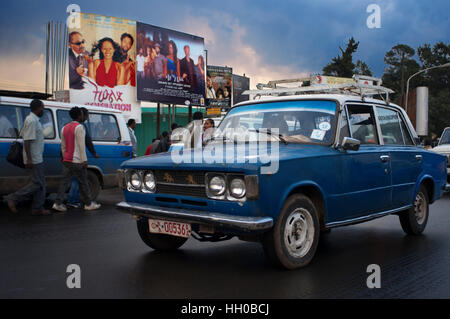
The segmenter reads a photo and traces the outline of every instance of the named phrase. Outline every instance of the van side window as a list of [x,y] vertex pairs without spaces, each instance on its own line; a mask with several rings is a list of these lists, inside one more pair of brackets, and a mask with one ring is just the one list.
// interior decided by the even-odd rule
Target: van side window
[[352,137],[359,140],[363,144],[379,144],[378,138],[372,106],[366,105],[347,105],[352,133]]
[[377,107],[377,114],[380,125],[383,140],[385,145],[405,145],[401,128],[400,127],[400,120],[397,111],[381,107]]
[[116,142],[120,141],[120,134],[119,129],[116,118],[112,114],[107,114],[89,113],[89,120],[87,124],[93,141],[107,141]]
[[65,110],[57,110],[57,116],[58,128],[58,132],[61,132],[62,128],[67,124],[71,122],[72,120],[69,114],[69,111]]
[[9,106],[1,105],[0,108],[0,138],[16,138],[18,134],[18,123],[17,108],[13,106]]
[[[49,109],[45,109],[44,112],[43,116],[40,118],[40,122],[42,126],[44,137],[46,139],[53,139],[56,137],[54,124],[52,111]],[[23,107],[21,108],[22,112],[22,126],[25,119],[29,114],[30,114],[31,110],[30,108],[26,107],[27,108]]]

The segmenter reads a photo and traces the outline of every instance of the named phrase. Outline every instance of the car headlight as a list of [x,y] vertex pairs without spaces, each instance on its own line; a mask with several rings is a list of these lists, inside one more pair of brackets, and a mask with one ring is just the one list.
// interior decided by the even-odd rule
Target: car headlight
[[244,180],[240,178],[233,178],[230,184],[230,190],[229,190],[231,195],[236,198],[241,198],[245,196],[246,192],[246,188]]
[[146,172],[144,176],[144,185],[146,190],[152,192],[154,192],[156,188],[156,181],[153,173],[151,172]]
[[215,196],[221,196],[225,193],[226,187],[226,182],[224,177],[220,176],[214,176],[210,181],[208,187],[209,185],[209,190],[212,195]]
[[140,174],[136,171],[135,171],[131,173],[130,178],[130,183],[133,189],[138,190],[140,190],[142,183]]

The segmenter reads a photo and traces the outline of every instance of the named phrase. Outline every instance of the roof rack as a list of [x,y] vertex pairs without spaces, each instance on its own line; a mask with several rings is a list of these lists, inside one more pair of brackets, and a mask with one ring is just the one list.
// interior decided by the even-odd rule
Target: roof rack
[[[241,94],[250,95],[254,95],[254,99],[259,98],[262,96],[286,96],[308,94],[321,94],[325,93],[332,94],[346,94],[359,96],[363,99],[367,96],[380,95],[385,102],[389,104],[389,94],[395,92],[388,88],[381,86],[382,82],[382,79],[366,76],[358,75],[354,75],[353,78],[342,78],[317,76],[317,77],[270,81],[266,84],[257,84],[257,90],[246,90]],[[300,85],[293,87],[280,87],[279,84],[292,84],[295,83],[300,83]],[[319,84],[324,82],[327,83],[327,79],[331,84]],[[304,86],[304,84],[308,84],[309,81],[309,85]],[[385,98],[382,97],[384,93]]]

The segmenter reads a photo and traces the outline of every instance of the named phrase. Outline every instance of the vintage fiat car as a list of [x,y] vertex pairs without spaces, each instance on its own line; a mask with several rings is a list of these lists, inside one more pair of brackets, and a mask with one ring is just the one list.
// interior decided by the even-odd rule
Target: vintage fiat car
[[[359,223],[392,214],[398,215],[402,229],[408,234],[417,235],[423,233],[429,217],[429,205],[440,198],[446,185],[446,157],[423,149],[412,125],[403,109],[394,104],[355,93],[369,86],[352,85],[353,91],[347,89],[345,94],[315,94],[313,89],[295,91],[291,89],[263,90],[258,99],[241,103],[231,109],[220,124],[213,139],[202,149],[185,149],[177,154],[166,153],[137,158],[123,163],[119,172],[125,200],[117,205],[119,209],[134,216],[137,221],[137,229],[143,241],[154,250],[171,250],[179,248],[190,236],[202,241],[217,241],[229,239],[235,236],[243,240],[261,242],[268,258],[276,265],[289,269],[304,267],[313,259],[321,235],[332,228]],[[341,90],[343,86],[337,86],[333,92]]]

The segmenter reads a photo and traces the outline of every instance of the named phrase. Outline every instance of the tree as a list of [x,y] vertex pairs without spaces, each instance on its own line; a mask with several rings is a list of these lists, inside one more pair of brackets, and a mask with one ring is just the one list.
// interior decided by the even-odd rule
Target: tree
[[403,44],[398,44],[385,54],[384,61],[387,67],[382,78],[384,85],[392,89],[401,95],[397,96],[397,100],[403,98],[406,88],[406,84],[408,77],[419,71],[420,65],[412,58],[415,54],[415,49]]
[[[420,83],[411,86],[413,88],[419,85],[422,86],[427,86],[429,89],[429,136],[440,136],[444,128],[450,125],[450,67],[434,69],[424,72]],[[450,44],[446,44],[442,42],[438,42],[431,48],[430,44],[425,44],[417,49],[419,59],[423,64],[423,69],[442,65],[450,62]]]
[[370,69],[366,63],[360,60],[357,60],[356,65],[354,70],[354,74],[371,76],[373,75]]
[[[423,46],[419,47],[417,51],[419,58],[423,65],[423,69],[442,65],[450,61],[450,44],[446,44],[442,42],[437,42],[432,49],[429,44],[424,44]],[[439,68],[428,71],[423,74],[423,85],[429,86],[430,90],[439,91],[444,89],[448,89],[450,85],[450,68]]]
[[355,66],[353,62],[353,56],[352,58],[353,53],[357,50],[359,43],[355,41],[355,40],[352,36],[348,42],[345,51],[340,46],[339,48],[342,54],[337,57],[333,58],[331,63],[330,63],[323,68],[323,74],[329,76],[348,77],[352,77],[354,73]]

